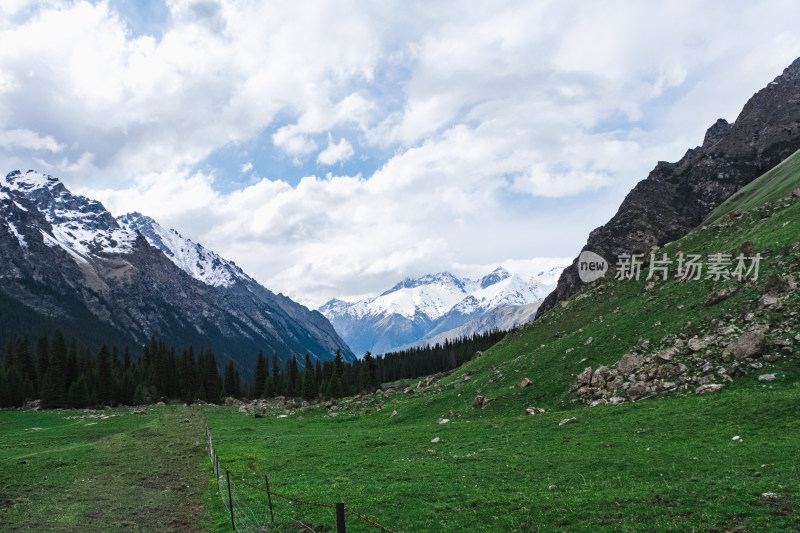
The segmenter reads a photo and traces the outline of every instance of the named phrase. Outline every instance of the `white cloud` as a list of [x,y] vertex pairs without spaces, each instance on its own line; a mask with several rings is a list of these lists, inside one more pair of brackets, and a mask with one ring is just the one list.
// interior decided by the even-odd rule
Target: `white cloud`
[[329,133],[328,142],[328,147],[318,154],[317,159],[318,162],[324,165],[331,165],[348,159],[354,155],[354,149],[350,142],[343,138],[341,138],[339,142],[335,144],[332,141],[330,134]]
[[35,132],[25,129],[16,129],[5,131],[0,130],[0,146],[7,148],[18,148],[36,150],[45,150],[51,152],[60,152],[63,148],[51,135],[43,136]]
[[[606,221],[629,188],[661,160],[678,160],[719,116],[733,120],[746,99],[798,55],[800,6],[794,2],[748,2],[678,1],[655,5],[623,0],[462,2],[457,9],[443,2],[318,2],[312,10],[302,3],[168,0],[169,15],[156,32],[132,32],[108,2],[69,1],[31,2],[18,0],[0,5],[0,144],[7,162],[29,168],[31,160],[85,194],[97,194],[116,214],[137,208],[229,257],[274,289],[308,301],[380,290],[402,276],[446,269],[450,265],[484,265],[577,253],[590,229]],[[305,179],[277,179],[285,163],[294,162]],[[345,176],[317,177],[335,164]],[[234,146],[240,159],[213,156]],[[270,179],[257,177],[253,169],[269,169]]]

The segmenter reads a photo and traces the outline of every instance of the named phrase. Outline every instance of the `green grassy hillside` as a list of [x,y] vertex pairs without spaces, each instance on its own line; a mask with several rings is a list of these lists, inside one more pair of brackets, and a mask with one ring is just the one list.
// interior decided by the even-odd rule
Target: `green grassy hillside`
[[[268,472],[274,490],[305,499],[329,503],[340,501],[400,531],[800,531],[800,354],[800,294],[795,283],[800,265],[800,199],[789,195],[800,177],[797,155],[723,208],[724,214],[656,253],[674,260],[666,280],[647,279],[646,267],[639,280],[613,280],[611,275],[592,284],[537,321],[515,331],[491,349],[446,377],[412,392],[379,393],[345,401],[333,411],[319,405],[291,411],[273,403],[260,420],[231,408],[209,410],[209,427],[214,431],[218,454],[235,477],[258,485]],[[673,278],[679,255],[697,254],[710,264],[712,254],[762,256],[756,279],[708,278],[680,281]],[[604,366],[614,371],[624,355],[639,360],[641,369],[619,374],[618,388],[580,392],[578,375]],[[299,522],[332,525],[330,510],[277,501],[276,522],[289,531]],[[744,337],[764,335],[758,353],[739,355],[737,345]],[[624,404],[586,407],[592,401],[613,399]],[[701,385],[721,385],[714,393],[696,394]],[[367,524],[355,523],[347,531],[371,531]],[[544,414],[526,415],[526,407],[545,408]],[[570,417],[578,423],[558,425]]]

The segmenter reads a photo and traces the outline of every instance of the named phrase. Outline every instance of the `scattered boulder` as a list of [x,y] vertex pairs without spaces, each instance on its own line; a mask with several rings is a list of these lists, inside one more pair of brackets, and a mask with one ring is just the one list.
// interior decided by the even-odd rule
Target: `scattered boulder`
[[147,410],[145,406],[137,406],[130,409],[130,414],[147,414]]
[[22,406],[22,410],[27,411],[38,411],[42,409],[42,399],[35,399],[37,400],[26,401]]
[[485,397],[480,395],[477,395],[473,401],[473,405],[476,407],[485,407],[495,399]]
[[529,386],[532,385],[532,381],[528,378],[526,377],[522,377],[518,383],[518,387],[520,388],[524,388]]
[[778,302],[778,297],[771,294],[764,294],[759,298],[758,302],[758,306],[762,308],[765,307],[770,307]]
[[584,345],[588,345],[592,343],[593,341],[593,337],[589,336],[584,343]]
[[627,393],[630,400],[635,401],[647,394],[650,390],[644,381],[637,381],[632,384],[628,389]]
[[471,359],[474,360],[478,358],[482,357],[483,354],[482,351],[476,351],[473,355]]
[[656,362],[663,364],[672,362],[673,358],[675,355],[677,350],[673,347],[656,352],[655,356]]
[[703,337],[702,339],[695,336],[687,342],[688,349],[692,352],[697,352],[706,349],[710,344],[713,339],[712,337]]
[[730,343],[726,348],[734,357],[742,359],[749,358],[756,358],[765,352],[768,344],[767,337],[760,331],[745,332],[738,338]]
[[[765,500],[769,500],[773,501],[778,499],[778,494],[773,492],[766,492],[761,495]],[[800,191],[800,189],[798,189],[796,192]],[[797,195],[800,196],[800,194]]]
[[561,420],[558,424],[560,426],[565,425],[578,423],[579,422],[577,418],[574,417],[570,418]]
[[579,387],[584,386],[590,386],[592,377],[593,371],[591,367],[586,367],[583,372],[580,373],[577,378],[577,382]]
[[449,422],[450,420],[446,418],[440,418],[437,420],[437,424],[445,424]]
[[639,370],[642,366],[644,361],[642,357],[630,353],[626,353],[620,360],[617,365],[617,369],[620,373],[625,375],[630,374]]
[[708,296],[706,300],[704,305],[708,307],[716,304],[727,299],[728,298],[737,291],[737,287],[733,285],[717,291],[711,292]]
[[228,407],[235,405],[238,401],[234,398],[229,396],[225,398],[224,403],[225,406]]
[[543,413],[546,411],[542,408],[534,407],[530,407],[526,409],[526,414],[531,415],[535,415]]
[[716,391],[723,387],[723,384],[713,383],[705,384],[700,386],[695,390],[695,394],[700,395]]
[[440,437],[436,437],[431,440],[432,443],[439,443],[441,441]]

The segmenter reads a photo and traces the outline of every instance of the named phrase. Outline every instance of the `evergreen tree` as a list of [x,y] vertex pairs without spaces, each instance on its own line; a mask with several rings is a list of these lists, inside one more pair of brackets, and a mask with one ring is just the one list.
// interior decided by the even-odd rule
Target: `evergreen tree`
[[305,354],[305,367],[302,376],[302,397],[306,400],[312,401],[317,395],[316,377],[314,370],[314,366],[311,361],[309,352]]
[[113,405],[113,384],[111,356],[107,345],[103,344],[98,354],[96,362],[97,370],[96,393],[98,402],[102,405]]
[[358,387],[360,391],[373,392],[380,387],[380,382],[378,378],[377,365],[375,360],[369,351],[364,354],[364,356],[360,366],[358,377]]
[[268,372],[267,362],[261,350],[259,350],[254,372],[254,396],[258,397],[262,397],[264,390]]
[[287,389],[286,396],[296,396],[300,394],[301,390],[301,382],[299,369],[296,357],[294,354],[287,362]]
[[224,370],[224,395],[228,396],[237,397],[241,396],[240,395],[238,373],[231,358],[229,359]]
[[90,406],[90,395],[85,374],[80,374],[77,380],[70,385],[67,396],[67,402],[70,407],[78,409],[86,408]]
[[43,335],[38,338],[37,344],[36,357],[38,377],[38,383],[41,388],[43,381],[49,363],[50,351],[49,341],[46,335]]

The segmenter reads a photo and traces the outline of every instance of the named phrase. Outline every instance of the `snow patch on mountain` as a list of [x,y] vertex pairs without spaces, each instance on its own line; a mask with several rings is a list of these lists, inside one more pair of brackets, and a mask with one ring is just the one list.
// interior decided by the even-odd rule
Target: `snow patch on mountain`
[[[333,324],[342,337],[356,352],[367,351],[382,353],[417,343],[422,340],[446,332],[463,332],[461,325],[496,309],[511,306],[526,306],[540,301],[552,291],[563,266],[547,268],[535,274],[512,273],[500,266],[491,272],[475,279],[465,277],[459,278],[448,272],[427,275],[417,278],[407,278],[377,297],[366,298],[354,302],[336,298],[318,308]],[[491,321],[473,321],[474,327],[483,327]],[[470,330],[467,334],[479,332]]]
[[[48,246],[58,246],[64,249],[78,262],[86,262],[95,254],[119,254],[130,253],[137,237],[136,233],[120,227],[100,202],[70,193],[57,178],[30,171],[24,174],[16,170],[6,175],[0,182],[0,186],[24,193],[44,215],[51,226],[51,232],[42,231]],[[15,201],[15,205],[24,212],[28,210]]]
[[411,319],[419,316],[433,321],[445,314],[468,295],[475,285],[474,281],[460,279],[446,272],[413,279],[407,278],[379,296],[351,303],[343,300],[332,300],[319,309],[327,316],[335,314],[343,314],[359,320],[365,316],[384,317],[396,315]]
[[133,231],[139,231],[152,246],[161,250],[180,268],[196,279],[208,285],[219,287],[229,287],[234,284],[236,279],[249,279],[234,263],[223,258],[214,252],[197,243],[183,237],[174,229],[166,229],[150,217],[135,212],[123,215],[117,218],[119,223]]

